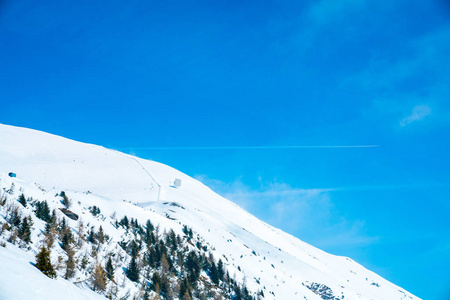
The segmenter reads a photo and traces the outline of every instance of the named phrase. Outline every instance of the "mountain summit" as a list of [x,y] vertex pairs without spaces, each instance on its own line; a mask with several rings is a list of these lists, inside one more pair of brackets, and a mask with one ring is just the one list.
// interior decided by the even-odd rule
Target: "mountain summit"
[[[238,284],[256,299],[419,299],[413,295],[363,267],[349,258],[329,254],[261,221],[230,201],[217,194],[200,182],[168,166],[95,145],[82,143],[39,131],[0,124],[0,189],[4,204],[0,211],[0,222],[10,229],[2,231],[1,239],[7,242],[0,249],[0,265],[5,265],[0,276],[0,299],[52,299],[52,290],[56,299],[60,290],[69,289],[72,299],[86,299],[99,297],[92,289],[107,297],[108,289],[116,289],[116,295],[124,296],[143,291],[150,297],[161,297],[165,299],[181,299],[176,292],[170,296],[154,289],[147,292],[145,285],[154,286],[156,272],[166,272],[170,288],[180,290],[186,283],[176,283],[176,278],[182,281],[186,276],[182,267],[188,258],[182,255],[195,251],[199,257],[208,257],[209,264],[195,279],[197,286],[210,287],[218,297],[238,299],[238,293],[229,286]],[[56,270],[57,279],[49,279],[32,266],[50,223],[39,216],[37,212],[44,200],[74,235],[78,233],[85,246],[72,244],[79,250],[72,277],[65,275],[63,266]],[[160,234],[170,241],[170,232],[176,234],[184,252],[178,248],[171,255],[174,265],[172,271],[146,263],[147,251],[140,237],[147,219],[157,228],[156,237]],[[30,244],[22,238],[16,243],[9,242],[15,226],[11,224],[10,208],[18,206],[24,218],[28,215],[33,225]],[[115,280],[107,281],[107,288],[99,290],[90,278],[97,272],[96,266],[106,266],[109,255],[114,257]],[[83,268],[83,258],[93,251],[89,245],[89,231],[100,229],[109,238],[101,245],[96,234],[96,259],[88,258]],[[69,253],[62,239],[61,245],[52,245],[52,262],[68,260]],[[214,278],[212,266],[219,260],[225,273],[229,274],[230,281]],[[9,283],[28,277],[28,285],[17,290]],[[135,281],[130,274],[134,259],[142,275]],[[91,226],[83,237],[78,228],[80,220]],[[135,231],[121,223],[125,218],[135,220]],[[135,240],[141,242],[138,254],[128,251]],[[192,299],[202,298],[202,294],[186,293]],[[23,204],[18,200],[22,194],[26,196]],[[63,202],[70,198],[71,206]],[[38,280],[41,288],[29,288],[37,285]],[[17,177],[8,176],[10,172],[15,173]]]

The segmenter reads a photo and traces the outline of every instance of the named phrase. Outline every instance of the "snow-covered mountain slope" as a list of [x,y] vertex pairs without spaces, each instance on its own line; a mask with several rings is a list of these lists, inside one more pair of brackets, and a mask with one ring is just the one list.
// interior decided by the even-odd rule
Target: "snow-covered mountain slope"
[[0,247],[0,265],[2,268],[2,272],[0,272],[0,299],[23,299],[46,300],[59,300],[64,299],[68,300],[89,299],[99,300],[106,299],[88,288],[79,288],[70,282],[60,278],[54,280],[45,276],[36,268],[28,262],[34,261],[34,257],[29,253],[25,252],[14,246],[8,245],[6,248]]
[[[110,213],[116,212],[119,218],[125,214],[144,222],[148,218],[163,228],[176,228],[180,232],[182,224],[189,226],[206,241],[214,257],[223,259],[231,276],[235,275],[237,281],[245,281],[248,288],[256,292],[264,287],[265,299],[419,299],[413,295],[370,271],[348,258],[331,255],[307,244],[294,237],[259,220],[228,200],[218,195],[200,182],[166,165],[142,159],[98,146],[81,143],[38,131],[4,125],[0,125],[0,172],[4,176],[10,172],[16,172],[18,184],[29,185],[35,183],[46,190],[66,191],[73,194],[77,193],[82,201],[89,201]],[[181,187],[174,187],[175,179],[181,179]]]

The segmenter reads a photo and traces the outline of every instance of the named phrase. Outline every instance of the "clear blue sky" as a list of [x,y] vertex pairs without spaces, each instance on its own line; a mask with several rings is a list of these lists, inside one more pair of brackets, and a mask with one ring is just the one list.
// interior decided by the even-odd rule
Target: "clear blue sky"
[[[349,256],[389,280],[426,299],[450,299],[450,154],[450,2],[445,0],[416,1],[334,0],[300,1],[279,0],[273,1],[50,1],[2,0],[0,6],[0,122],[42,130],[77,140],[103,145],[165,163],[201,180],[267,222],[331,253]],[[161,150],[142,149],[147,147],[270,146],[297,145],[369,145],[381,145],[376,148]]]

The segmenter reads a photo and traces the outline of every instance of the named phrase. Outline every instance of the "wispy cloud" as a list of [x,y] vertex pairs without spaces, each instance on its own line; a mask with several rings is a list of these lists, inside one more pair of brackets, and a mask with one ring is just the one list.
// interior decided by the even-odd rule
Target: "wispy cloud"
[[416,105],[413,109],[411,114],[404,118],[400,121],[400,126],[404,127],[405,126],[414,122],[420,121],[424,119],[431,114],[431,109],[429,106],[425,105]]
[[327,248],[331,247],[350,246],[359,246],[368,245],[376,243],[380,241],[380,237],[361,234],[365,228],[365,222],[358,220],[351,222],[341,219],[339,223],[335,225],[338,229],[334,229],[332,234],[328,234],[323,237],[319,237],[316,243],[317,246]]
[[272,225],[291,233],[308,242],[320,247],[360,246],[375,243],[379,238],[369,236],[364,233],[364,222],[359,220],[345,220],[336,209],[332,199],[332,194],[339,189],[329,188],[314,188],[308,189],[292,187],[284,183],[274,182],[265,182],[260,179],[258,187],[250,187],[242,182],[242,178],[238,178],[232,182],[228,183],[202,176],[195,177],[226,198],[233,201],[254,215]]

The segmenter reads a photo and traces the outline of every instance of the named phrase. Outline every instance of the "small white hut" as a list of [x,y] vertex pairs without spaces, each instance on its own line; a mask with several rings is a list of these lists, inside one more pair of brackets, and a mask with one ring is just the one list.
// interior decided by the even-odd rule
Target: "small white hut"
[[178,188],[179,187],[181,186],[181,179],[175,179],[174,183],[174,187]]

